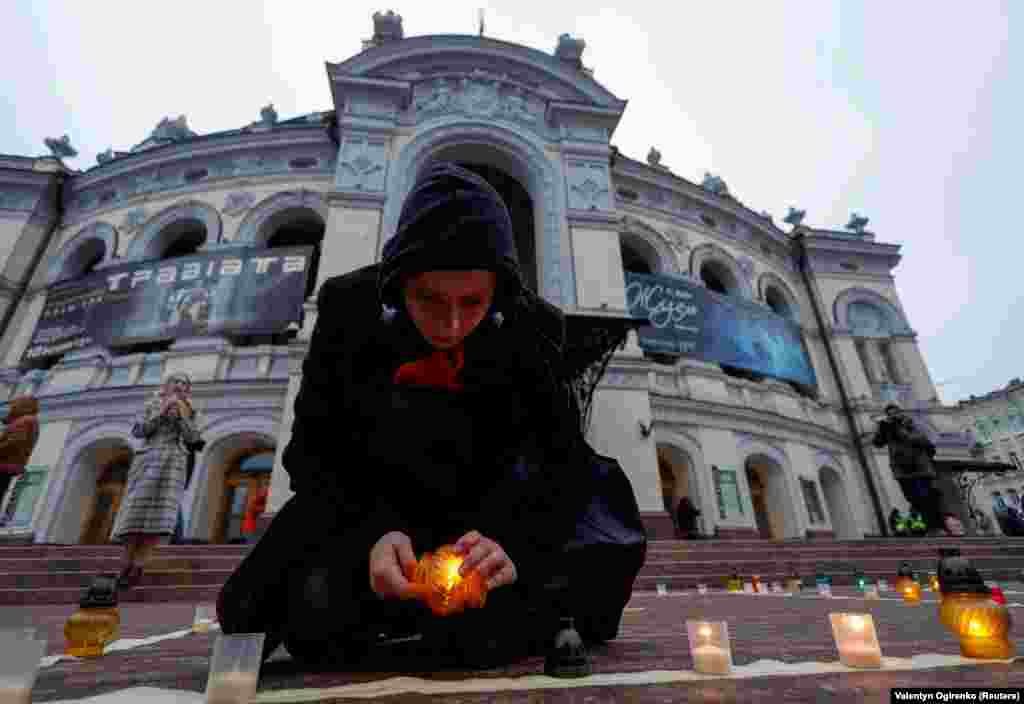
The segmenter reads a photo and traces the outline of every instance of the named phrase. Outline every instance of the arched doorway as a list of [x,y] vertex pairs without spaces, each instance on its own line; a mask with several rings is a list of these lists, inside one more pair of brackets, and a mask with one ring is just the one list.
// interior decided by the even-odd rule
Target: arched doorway
[[99,545],[109,543],[112,528],[123,499],[127,477],[133,458],[133,451],[127,448],[112,448],[106,452],[98,451],[99,470],[91,505],[87,510],[80,540],[81,544]]
[[859,537],[855,522],[841,477],[837,471],[830,467],[821,467],[819,475],[820,482],[835,536],[840,539],[851,539]]
[[786,486],[784,470],[771,456],[757,454],[748,458],[744,464],[758,533],[763,539],[778,540],[798,536],[798,531],[795,524],[792,505]]
[[[693,506],[699,509],[701,504],[697,489],[697,484],[692,475],[694,464],[686,452],[672,445],[657,445],[657,461],[664,507],[671,518],[678,534],[679,528],[676,513],[679,504],[683,497],[688,497]],[[703,522],[698,516],[695,528],[697,533],[703,533],[702,527]]]
[[216,542],[234,544],[249,542],[256,532],[256,520],[265,511],[267,495],[269,490],[274,460],[274,450],[262,450],[239,458],[237,464],[229,469],[225,475],[223,496],[219,515]]

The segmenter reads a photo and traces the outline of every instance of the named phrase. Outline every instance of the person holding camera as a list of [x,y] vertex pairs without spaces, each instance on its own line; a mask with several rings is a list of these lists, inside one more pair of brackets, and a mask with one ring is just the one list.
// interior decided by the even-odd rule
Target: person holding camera
[[932,486],[937,476],[932,462],[935,453],[935,447],[924,433],[917,429],[910,417],[904,414],[897,404],[888,404],[885,409],[886,416],[880,421],[872,442],[875,447],[888,447],[892,472],[912,509],[924,519],[929,533],[944,533],[943,516],[937,495]]

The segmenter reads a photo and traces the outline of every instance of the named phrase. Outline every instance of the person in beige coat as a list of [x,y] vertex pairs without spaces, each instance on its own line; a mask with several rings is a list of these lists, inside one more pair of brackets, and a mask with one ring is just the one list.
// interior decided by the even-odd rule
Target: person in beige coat
[[10,401],[8,414],[5,420],[6,426],[0,436],[0,503],[16,477],[23,473],[36,444],[39,434],[39,424],[38,417],[39,405],[37,399],[28,395],[16,397]]

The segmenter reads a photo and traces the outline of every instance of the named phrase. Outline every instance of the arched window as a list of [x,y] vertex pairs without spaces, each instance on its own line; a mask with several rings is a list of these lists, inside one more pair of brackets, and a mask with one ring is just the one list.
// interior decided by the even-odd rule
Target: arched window
[[196,254],[207,241],[207,234],[205,224],[196,219],[186,218],[167,225],[158,235],[162,243],[162,251],[159,256],[160,259],[171,259]]
[[738,287],[734,274],[723,264],[716,260],[709,260],[702,263],[699,274],[701,280],[708,289],[723,295],[729,295],[737,292]]
[[777,314],[784,317],[793,317],[793,311],[789,303],[777,287],[771,286],[766,289],[765,296],[765,302],[770,309]]
[[630,242],[622,240],[620,243],[620,249],[623,265],[623,271],[633,273],[651,275],[655,272],[647,258],[639,251],[635,245]]
[[307,282],[304,296],[307,300],[315,291],[323,238],[326,230],[326,225],[318,212],[305,208],[295,208],[281,211],[268,220],[266,227],[268,234],[267,244],[268,248],[308,245],[313,246],[313,251],[310,259]]

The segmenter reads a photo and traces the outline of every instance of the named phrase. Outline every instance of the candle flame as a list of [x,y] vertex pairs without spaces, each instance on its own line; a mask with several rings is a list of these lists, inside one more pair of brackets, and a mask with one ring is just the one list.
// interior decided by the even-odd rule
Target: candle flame
[[864,618],[858,615],[854,615],[849,617],[848,622],[851,628],[856,631],[861,631],[864,627]]
[[699,635],[700,635],[706,638],[710,637],[712,634],[712,630],[710,626],[704,625],[699,630]]
[[967,633],[968,636],[977,637],[985,637],[990,635],[988,628],[986,628],[984,623],[978,619],[971,619],[968,624]]
[[445,589],[452,590],[461,579],[459,571],[464,559],[453,557],[446,560],[443,565],[443,575],[445,582]]

